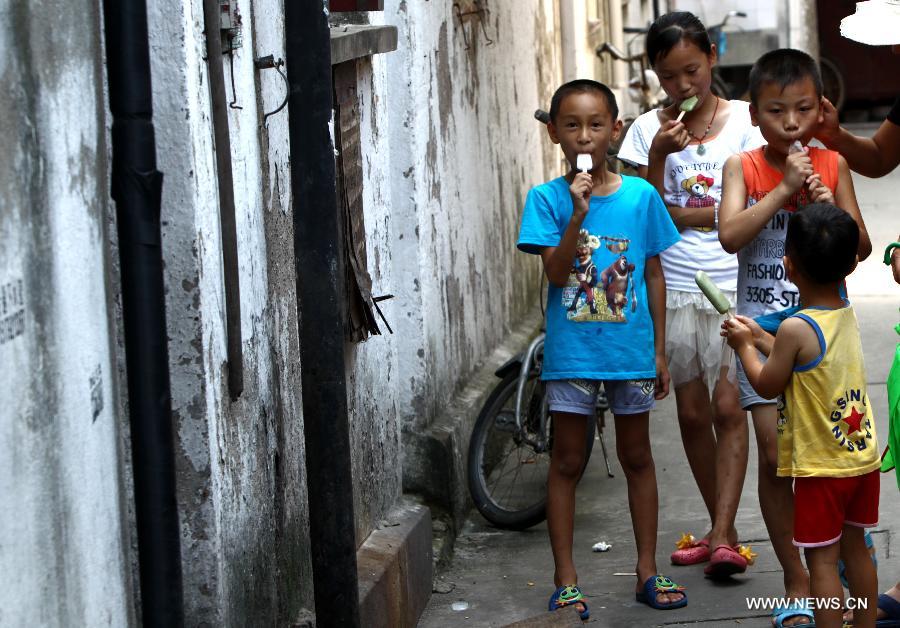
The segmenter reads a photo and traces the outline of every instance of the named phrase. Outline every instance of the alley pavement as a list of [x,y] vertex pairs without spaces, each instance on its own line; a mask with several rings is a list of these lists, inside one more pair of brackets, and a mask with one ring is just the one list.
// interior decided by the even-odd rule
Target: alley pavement
[[[651,415],[651,434],[660,498],[657,562],[660,571],[686,587],[690,603],[686,608],[659,612],[635,601],[635,550],[628,507],[625,479],[615,455],[615,433],[610,421],[604,434],[614,477],[608,479],[599,442],[594,448],[588,468],[578,488],[574,548],[580,583],[589,600],[592,623],[602,626],[628,627],[657,626],[739,626],[747,628],[772,626],[769,613],[748,608],[747,598],[783,596],[782,574],[767,537],[757,498],[757,461],[752,429],[749,465],[736,523],[740,540],[759,554],[746,573],[719,584],[703,577],[703,565],[680,567],[669,564],[669,556],[684,531],[702,537],[709,525],[705,509],[685,459],[676,417],[674,395],[668,396]],[[521,533],[493,528],[474,510],[457,540],[451,565],[436,576],[438,585],[419,624],[423,628],[454,626],[503,626],[545,614],[553,588],[553,565],[545,522]],[[884,247],[900,233],[900,171],[877,181],[854,175],[857,195],[873,244],[873,252],[847,283],[860,323],[868,377],[868,392],[876,412],[880,449],[887,440],[887,399],[885,381],[898,337],[892,327],[899,321],[900,287],[893,283],[889,268],[881,263]],[[880,525],[873,530],[878,559],[879,590],[900,581],[900,498],[893,473],[882,475]],[[591,546],[600,540],[613,544],[606,553],[592,553]],[[559,625],[581,624],[571,616],[560,618]]]

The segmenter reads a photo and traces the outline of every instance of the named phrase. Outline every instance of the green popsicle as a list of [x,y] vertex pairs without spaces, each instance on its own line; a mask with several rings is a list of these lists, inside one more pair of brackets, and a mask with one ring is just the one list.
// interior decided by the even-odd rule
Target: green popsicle
[[681,112],[676,119],[676,121],[681,121],[685,114],[691,111],[695,108],[699,101],[698,97],[695,95],[683,101],[682,102],[679,107]]
[[704,271],[698,270],[695,275],[695,280],[699,288],[720,314],[727,314],[730,308],[728,300],[718,287]]

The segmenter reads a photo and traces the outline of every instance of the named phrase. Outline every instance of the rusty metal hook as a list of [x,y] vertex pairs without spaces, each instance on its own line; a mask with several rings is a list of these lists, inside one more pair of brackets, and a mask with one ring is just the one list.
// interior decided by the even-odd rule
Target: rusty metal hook
[[462,11],[459,2],[454,2],[453,7],[461,28],[465,46],[465,50],[469,50],[470,46],[469,38],[465,25],[465,18],[474,15],[478,15],[486,46],[494,45],[494,41],[488,36],[486,28],[485,21],[490,11],[486,7],[482,7],[479,0],[474,0],[475,9],[467,11]]
[[280,58],[276,61],[273,55],[268,55],[254,60],[254,64],[257,70],[268,69],[275,69],[285,82],[286,88],[286,93],[283,102],[274,110],[264,114],[263,124],[267,127],[267,118],[281,111],[288,103],[290,92],[290,87],[289,80],[281,69],[284,64],[284,60]]

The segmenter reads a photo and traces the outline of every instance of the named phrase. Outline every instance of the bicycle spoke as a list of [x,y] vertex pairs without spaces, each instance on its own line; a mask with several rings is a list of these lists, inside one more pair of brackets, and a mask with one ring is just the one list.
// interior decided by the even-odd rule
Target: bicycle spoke
[[516,472],[515,476],[513,480],[514,481],[509,484],[509,488],[507,491],[506,496],[508,497],[512,490],[516,485],[516,479],[518,478],[520,470],[521,470],[521,465],[517,465],[516,468]]
[[[513,451],[511,448],[504,457],[501,465],[495,466],[495,471],[491,475],[495,474],[497,468],[503,469],[506,465],[506,462],[509,458]],[[495,487],[498,482],[505,474],[501,473],[501,475],[497,477],[494,485]],[[490,491],[490,496],[493,497],[493,493],[495,488],[488,487]],[[491,480],[490,476],[485,476],[485,481],[486,487],[490,478]]]
[[[537,471],[542,456],[525,447],[516,447],[517,457],[517,462],[509,467],[505,464],[509,459],[510,450],[504,460],[504,465],[498,468],[489,480],[492,499],[498,491],[503,495],[503,500],[494,500],[498,503],[505,502],[516,488],[520,490],[526,487],[523,492],[527,492],[528,487],[534,486],[536,479],[539,484],[544,473]],[[523,468],[527,465],[529,469],[527,482],[523,482]],[[501,486],[509,476],[513,477],[507,484],[505,492]],[[519,500],[525,500],[521,496]],[[544,465],[540,465],[543,470]]]

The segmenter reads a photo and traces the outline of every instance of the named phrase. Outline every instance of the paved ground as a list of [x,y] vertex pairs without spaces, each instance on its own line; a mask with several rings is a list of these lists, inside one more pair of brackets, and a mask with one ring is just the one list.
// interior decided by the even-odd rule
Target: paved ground
[[[703,578],[702,567],[670,567],[668,556],[682,532],[705,533],[706,513],[685,460],[676,421],[674,399],[668,398],[652,413],[652,442],[660,493],[659,543],[657,558],[660,569],[688,588],[690,603],[686,608],[668,612],[655,611],[634,601],[634,577],[619,574],[633,572],[635,559],[624,477],[616,460],[611,460],[615,477],[607,479],[599,447],[595,447],[588,470],[579,487],[576,521],[575,553],[582,586],[590,598],[593,624],[615,626],[726,626],[763,627],[772,625],[764,613],[747,609],[746,597],[782,595],[782,577],[759,512],[756,490],[756,455],[752,444],[747,480],[736,523],[743,543],[750,543],[759,555],[754,566],[728,584],[717,584]],[[552,587],[552,561],[544,523],[524,532],[506,532],[491,527],[476,513],[471,516],[457,542],[453,563],[440,577],[444,588],[454,587],[449,593],[434,593],[419,625],[425,628],[463,625],[500,627],[544,612]],[[899,319],[900,288],[891,282],[889,270],[879,262],[885,244],[894,240],[900,230],[897,206],[900,201],[900,171],[878,182],[856,176],[857,194],[873,241],[874,253],[851,279],[849,287],[860,320],[869,378],[869,393],[878,414],[877,428],[883,443],[887,436],[885,379],[898,337],[892,329]],[[893,475],[882,476],[881,525],[874,533],[879,559],[879,580],[883,589],[900,579],[900,501]],[[591,553],[591,546],[601,539],[614,544],[608,553]],[[615,452],[615,433],[607,429],[607,450]],[[467,610],[453,611],[453,602],[466,602]]]

